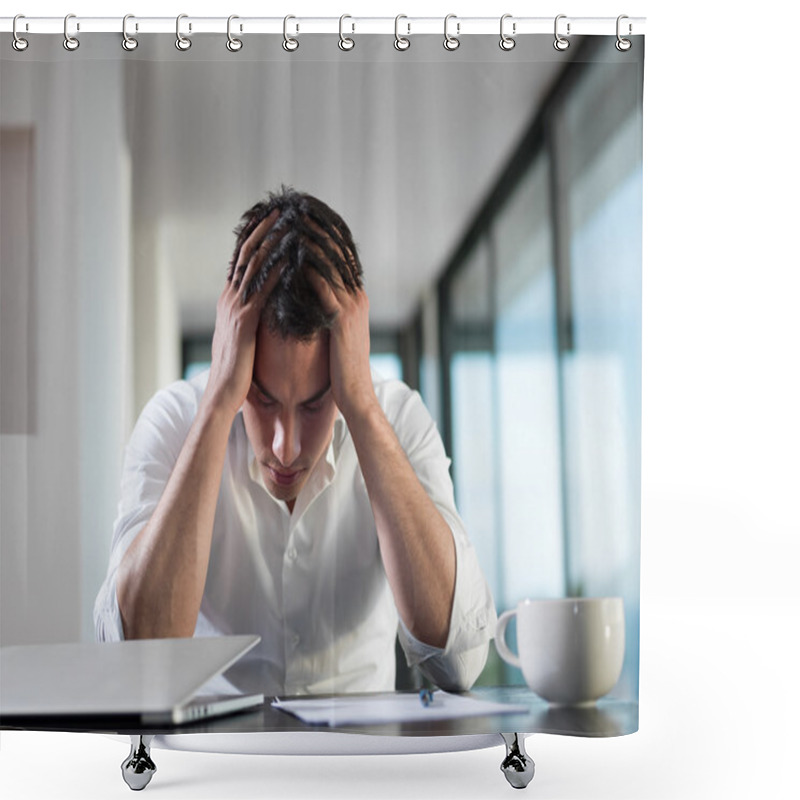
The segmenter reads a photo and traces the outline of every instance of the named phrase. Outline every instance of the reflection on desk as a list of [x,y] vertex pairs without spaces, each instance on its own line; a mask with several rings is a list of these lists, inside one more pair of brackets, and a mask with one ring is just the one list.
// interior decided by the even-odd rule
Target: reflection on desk
[[[638,703],[606,697],[589,707],[553,707],[524,687],[478,687],[465,694],[480,700],[524,706],[528,710],[520,713],[438,720],[377,724],[324,729],[327,733],[366,734],[377,736],[422,737],[464,736],[514,732],[525,733],[544,733],[592,737],[606,737],[626,735],[638,731]],[[111,732],[123,734],[149,733],[156,734],[188,734],[205,733],[224,734],[265,733],[304,733],[318,735],[321,728],[307,725],[298,719],[280,711],[266,702],[263,706],[228,716],[175,727],[147,728],[128,727],[112,720],[95,720],[69,727],[44,720],[29,728],[39,730],[66,730],[86,732]],[[4,725],[0,719],[0,728],[17,727]]]

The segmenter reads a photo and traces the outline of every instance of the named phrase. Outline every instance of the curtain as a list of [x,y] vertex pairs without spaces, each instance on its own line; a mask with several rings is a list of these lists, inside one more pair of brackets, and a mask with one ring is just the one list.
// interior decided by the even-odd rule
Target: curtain
[[[37,37],[20,53],[4,35],[0,79],[2,151],[1,391],[2,395],[2,645],[93,639],[92,606],[105,574],[119,493],[123,448],[142,409],[155,391],[208,363],[216,302],[233,246],[232,230],[242,212],[267,192],[286,184],[318,196],[342,214],[354,232],[365,268],[375,369],[395,374],[421,393],[450,454],[456,502],[500,612],[527,598],[619,596],[625,601],[626,657],[615,696],[633,704],[638,698],[641,370],[642,37],[627,51],[611,36],[575,36],[560,50],[550,34],[518,36],[512,49],[498,48],[498,35],[465,36],[456,50],[443,48],[441,35],[412,35],[409,49],[395,49],[391,36],[355,34],[352,50],[341,50],[334,34],[300,33],[298,49],[287,51],[279,34],[242,35],[241,50],[226,49],[224,35],[193,34],[191,48],[179,51],[174,33],[147,33],[133,51],[120,49],[120,34],[81,34],[79,50],[67,52],[60,36]],[[523,676],[491,652],[479,685],[523,685]]]

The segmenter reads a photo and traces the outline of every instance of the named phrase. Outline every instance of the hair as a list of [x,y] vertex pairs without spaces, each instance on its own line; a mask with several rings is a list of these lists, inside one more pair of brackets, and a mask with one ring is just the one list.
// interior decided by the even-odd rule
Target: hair
[[245,212],[235,232],[236,244],[227,277],[232,280],[242,246],[261,222],[277,210],[278,216],[260,244],[267,252],[257,274],[244,289],[244,297],[260,291],[271,272],[277,268],[281,272],[278,282],[263,305],[262,322],[281,337],[309,340],[322,330],[330,329],[334,317],[325,311],[316,291],[307,276],[307,269],[315,269],[330,285],[343,284],[348,291],[355,293],[363,284],[363,274],[356,247],[349,228],[342,218],[322,201],[312,196],[284,186],[280,192],[274,192]]

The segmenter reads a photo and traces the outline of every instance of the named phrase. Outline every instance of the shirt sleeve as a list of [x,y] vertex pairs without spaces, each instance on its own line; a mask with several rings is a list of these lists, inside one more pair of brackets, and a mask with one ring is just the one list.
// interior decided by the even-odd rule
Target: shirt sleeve
[[98,641],[121,641],[124,637],[121,615],[117,600],[116,584],[119,566],[126,551],[153,513],[174,467],[193,418],[197,401],[195,391],[187,382],[180,382],[157,393],[145,408],[136,424],[124,454],[120,499],[117,516],[114,526],[108,572],[96,599],[94,609],[95,634]]
[[486,662],[490,640],[494,637],[497,617],[492,595],[462,521],[456,509],[452,482],[449,472],[450,462],[435,424],[418,393],[405,388],[405,395],[395,410],[387,402],[387,414],[418,478],[452,532],[456,556],[456,582],[448,638],[444,648],[437,648],[421,642],[411,635],[401,620],[397,631],[409,666],[418,665],[423,674],[443,689],[463,692],[471,687],[480,674]]

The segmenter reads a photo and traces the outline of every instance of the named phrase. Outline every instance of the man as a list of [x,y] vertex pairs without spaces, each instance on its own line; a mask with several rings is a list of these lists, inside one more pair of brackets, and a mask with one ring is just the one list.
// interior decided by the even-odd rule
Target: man
[[95,620],[99,639],[257,633],[262,642],[227,674],[237,688],[274,695],[394,689],[394,640],[398,634],[407,658],[444,689],[468,689],[483,668],[496,618],[491,596],[454,506],[447,459],[437,432],[418,395],[400,382],[374,380],[369,367],[368,303],[356,248],[345,221],[318,199],[286,189],[247,211],[237,232],[237,244],[218,305],[209,372],[159,392],[142,412],[126,451],[121,498],[108,574],[96,601]]

